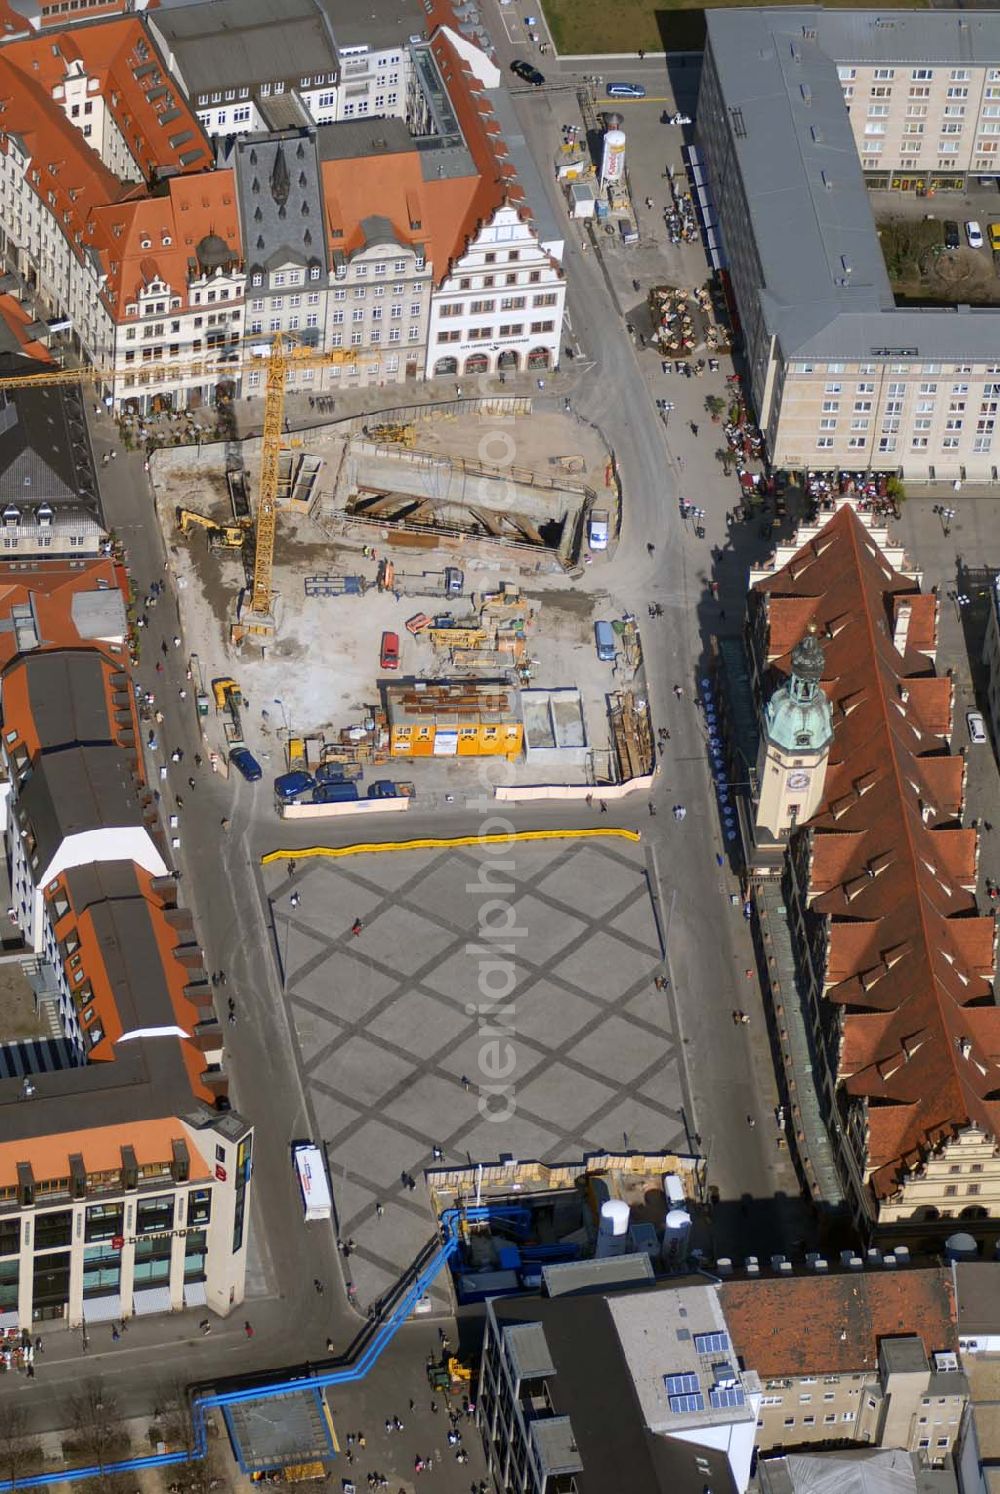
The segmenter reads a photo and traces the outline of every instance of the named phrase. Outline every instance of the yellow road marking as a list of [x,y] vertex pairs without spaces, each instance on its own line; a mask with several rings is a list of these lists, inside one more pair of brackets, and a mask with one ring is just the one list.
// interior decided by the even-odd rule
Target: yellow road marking
[[303,849],[277,850],[264,854],[261,858],[261,865],[269,865],[282,860],[296,860],[321,857],[338,858],[362,854],[490,845],[567,838],[619,838],[638,843],[641,838],[639,832],[617,827],[602,827],[570,830],[555,829],[444,838],[430,837],[404,841],[359,843],[341,847],[314,846]]

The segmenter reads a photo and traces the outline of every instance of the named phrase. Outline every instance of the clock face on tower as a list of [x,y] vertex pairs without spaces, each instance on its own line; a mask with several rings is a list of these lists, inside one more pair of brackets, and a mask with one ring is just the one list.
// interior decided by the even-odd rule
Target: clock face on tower
[[787,777],[787,786],[790,791],[802,791],[809,787],[811,776],[809,772],[800,770],[794,770],[789,773]]

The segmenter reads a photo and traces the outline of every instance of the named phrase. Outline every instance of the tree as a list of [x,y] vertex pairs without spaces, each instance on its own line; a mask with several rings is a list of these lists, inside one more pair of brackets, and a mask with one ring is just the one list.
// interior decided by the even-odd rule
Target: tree
[[97,1465],[103,1472],[90,1482],[101,1494],[134,1494],[135,1476],[104,1471],[108,1465],[127,1457],[130,1449],[130,1439],[122,1423],[120,1409],[114,1393],[105,1387],[99,1378],[84,1380],[68,1402],[69,1420],[73,1439],[66,1449],[79,1463]]
[[715,451],[715,457],[722,465],[724,475],[728,477],[731,472],[734,454],[729,447],[720,448]]
[[14,1484],[37,1468],[41,1461],[41,1449],[37,1441],[29,1435],[27,1410],[23,1405],[5,1402],[0,1414],[0,1476]]
[[705,408],[711,417],[713,423],[718,423],[726,407],[725,400],[716,394],[709,394],[705,399]]
[[907,495],[903,481],[895,475],[887,479],[886,488],[887,497],[893,501],[898,508],[905,502]]

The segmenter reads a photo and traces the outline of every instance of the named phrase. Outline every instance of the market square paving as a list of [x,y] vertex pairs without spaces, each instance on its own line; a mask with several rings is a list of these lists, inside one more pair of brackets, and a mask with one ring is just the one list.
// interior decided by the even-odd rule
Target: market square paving
[[356,1244],[346,1270],[362,1306],[381,1296],[410,1264],[433,1232],[424,1191],[404,1188],[401,1173],[420,1179],[426,1166],[497,1161],[502,1154],[554,1162],[621,1147],[656,1150],[684,1145],[680,1054],[669,995],[653,985],[664,964],[643,848],[626,842],[565,839],[501,847],[388,852],[335,859],[298,859],[290,878],[284,862],[264,867],[262,880],[311,1117],[329,1159],[339,1236]]

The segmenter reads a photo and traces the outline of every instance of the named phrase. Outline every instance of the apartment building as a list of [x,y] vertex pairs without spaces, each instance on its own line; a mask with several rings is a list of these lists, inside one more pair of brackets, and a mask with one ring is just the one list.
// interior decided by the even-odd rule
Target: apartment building
[[[984,62],[975,81],[970,56],[1000,54],[1000,20],[985,12],[973,19],[953,12],[902,12],[890,18],[872,12],[768,9],[708,12],[708,39],[698,111],[698,151],[704,158],[734,302],[748,354],[750,394],[775,466],[896,472],[908,480],[997,480],[996,418],[1000,401],[999,314],[994,307],[897,308],[881,251],[865,184],[886,185],[886,173],[871,166],[877,155],[900,185],[932,185],[932,178],[964,185],[966,171],[985,172],[991,68]],[[897,69],[882,51],[910,53],[904,78],[877,78]],[[917,169],[915,147],[926,137],[928,161]],[[954,156],[962,170],[937,166]],[[907,114],[927,107],[926,119]]]
[[[781,904],[793,958],[782,977],[783,1002],[796,1002],[815,1089],[841,1185],[860,1233],[879,1238],[937,1238],[1000,1214],[1000,1071],[995,1054],[991,982],[995,973],[996,921],[977,904],[978,830],[964,824],[964,760],[950,751],[954,707],[952,678],[934,675],[939,597],[920,593],[920,579],[879,521],[847,500],[778,547],[768,564],[751,569],[746,636],[749,673],[762,741],[753,795],[754,812],[774,798],[762,782],[775,770],[788,775],[783,819],[768,814],[750,854],[758,882],[781,878]],[[801,762],[785,740],[773,741],[776,717],[767,704],[790,683],[795,697],[816,680],[828,703],[833,733],[808,731]],[[809,681],[800,681],[804,651]]]
[[446,263],[435,254],[435,291],[432,298],[427,353],[427,375],[447,377],[555,367],[559,361],[565,300],[565,274],[561,264],[563,240],[535,166],[526,148],[497,68],[485,54],[460,42],[445,26],[436,33],[430,47],[453,110],[455,123],[480,173],[475,195],[466,208],[459,238]]
[[[430,235],[441,230],[440,214],[430,203],[441,191],[426,191],[424,169],[429,154],[418,152],[402,120],[384,120],[377,123],[344,123],[317,130],[332,282],[327,298],[326,348],[350,348],[357,360],[343,368],[334,365],[322,371],[319,388],[391,383],[424,377],[430,305],[433,284]],[[449,153],[433,152],[435,159]]]
[[[0,395],[0,550],[5,558],[66,555],[75,558],[98,556],[106,538],[80,386],[63,388],[11,389]],[[0,375],[18,375],[52,366],[50,354],[36,336],[47,335],[47,328],[33,325],[23,307],[8,294],[0,297]]]
[[757,1371],[762,1389],[756,1432],[758,1452],[766,1454],[786,1448],[855,1443],[920,1452],[932,1466],[946,1464],[952,1453],[968,1398],[968,1386],[957,1357],[958,1338],[954,1290],[946,1269],[903,1267],[825,1274],[819,1271],[790,1276],[723,1281],[720,1302],[739,1361]]
[[986,698],[988,709],[988,723],[993,742],[1000,742],[1000,572],[993,572],[989,592],[989,603],[982,658],[986,671]]
[[168,87],[140,20],[133,18],[7,43],[0,52],[0,83],[6,100],[0,162],[0,245],[5,261],[43,315],[68,321],[74,351],[110,372],[115,352],[114,326],[121,304],[113,281],[121,266],[114,242],[105,242],[100,225],[100,210],[122,202],[129,184],[202,170],[210,163],[205,140],[183,97]]
[[31,1038],[0,1031],[0,1327],[30,1329],[49,1320],[76,1326],[207,1304],[223,1315],[243,1298],[253,1132],[228,1104],[222,1035],[189,910],[180,908],[153,797],[143,781],[133,694],[124,655],[124,575],[108,560],[3,563],[0,696],[3,722],[5,873],[9,887],[3,942],[9,982],[23,980],[34,995],[42,1029],[61,1036]]
[[476,1411],[489,1467],[497,1486],[521,1494],[558,1494],[562,1491],[628,1490],[633,1494],[741,1494],[749,1481],[760,1392],[757,1374],[737,1367],[718,1288],[698,1278],[636,1290],[616,1290],[602,1279],[602,1262],[594,1261],[587,1272],[575,1267],[572,1286],[562,1287],[559,1266],[546,1271],[550,1295],[542,1298],[496,1298],[488,1300]]
[[[293,333],[297,341],[311,347],[321,346],[325,328],[328,291],[328,268],[322,190],[314,129],[304,128],[267,135],[239,137],[234,146],[233,160],[247,264],[247,308],[244,356],[263,351],[277,332]],[[318,370],[304,367],[290,370],[287,387],[309,391],[319,387]],[[246,393],[262,392],[266,374],[253,368],[243,376]]]
[[370,117],[412,117],[418,91],[411,49],[425,39],[427,16],[417,0],[370,0],[360,12],[328,0],[215,0],[210,6],[201,1],[183,6],[161,6],[150,13],[150,26],[174,74],[188,93],[206,133],[217,136]]

